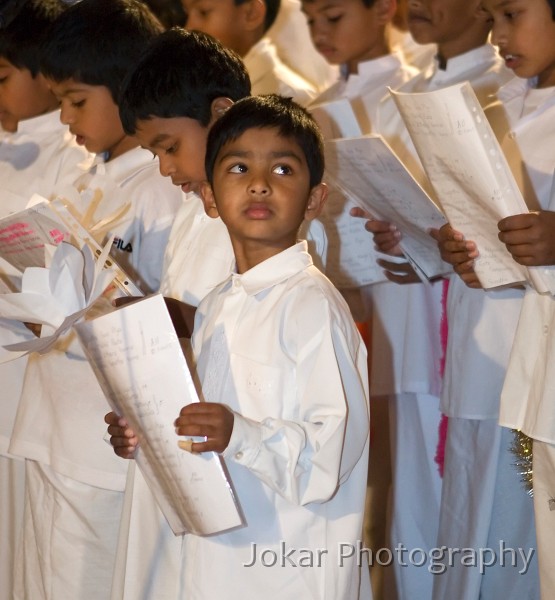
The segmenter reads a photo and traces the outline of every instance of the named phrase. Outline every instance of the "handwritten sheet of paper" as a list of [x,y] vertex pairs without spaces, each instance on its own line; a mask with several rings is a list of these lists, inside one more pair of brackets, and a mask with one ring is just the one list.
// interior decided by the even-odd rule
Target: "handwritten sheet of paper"
[[480,255],[475,262],[475,271],[484,288],[493,288],[533,279],[529,271],[516,263],[498,238],[497,221],[507,216],[524,213],[528,210],[495,136],[469,83],[464,83],[427,93],[407,94],[390,91],[404,120],[432,186],[451,225],[477,244]]
[[198,399],[192,378],[162,296],[155,295],[124,307],[112,313],[75,326],[79,338],[107,399],[118,414],[124,415],[139,437],[140,445],[136,460],[173,532],[177,534],[188,532],[200,535],[207,535],[242,526],[244,522],[222,459],[215,453],[192,454],[180,449],[173,424],[183,406]]
[[317,122],[325,139],[332,139],[350,137],[358,137],[362,135],[362,131],[349,99],[343,98],[337,100],[310,106],[309,109],[312,115]]
[[428,231],[432,228],[438,228],[447,222],[444,215],[414,179],[395,155],[380,135],[369,135],[354,139],[333,140],[326,142],[326,164],[330,180],[350,198],[355,198],[356,203],[377,218],[394,223],[402,234],[401,247],[407,257],[425,277],[431,278],[451,272],[451,267],[441,260],[436,243],[429,235]]

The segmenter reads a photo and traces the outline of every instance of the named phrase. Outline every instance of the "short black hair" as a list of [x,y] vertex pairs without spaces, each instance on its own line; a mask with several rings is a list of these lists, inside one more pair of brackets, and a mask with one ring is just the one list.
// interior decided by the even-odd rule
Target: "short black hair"
[[158,36],[136,63],[135,67],[128,75],[124,83],[120,105],[120,116],[124,129],[129,136],[135,134],[138,121],[147,120],[153,117],[164,118],[187,117],[195,120],[205,127],[211,122],[211,104],[217,97],[226,97],[236,101],[250,94],[250,78],[239,56],[208,35],[195,31],[173,28]]
[[166,29],[176,26],[184,26],[187,17],[182,5],[181,0],[143,0],[149,7]]
[[108,87],[115,103],[119,104],[122,82],[129,70],[136,64],[137,58],[149,44],[163,29],[160,23],[144,3],[137,0],[81,0],[68,8],[52,27],[42,49],[40,68],[44,75],[57,82],[71,79],[88,85]]
[[66,5],[60,0],[20,0],[19,4],[6,2],[0,11],[2,26],[0,30],[0,54],[18,69],[28,69],[34,78],[39,72],[39,58],[41,44],[47,36],[52,25],[66,9]]
[[552,17],[554,21],[555,19],[555,0],[547,0],[551,8],[552,12]]
[[214,167],[218,154],[224,145],[239,138],[242,134],[251,129],[276,129],[280,136],[294,139],[304,153],[309,171],[311,188],[318,184],[322,181],[325,165],[323,139],[320,129],[310,113],[291,99],[273,94],[246,98],[236,103],[227,110],[221,118],[216,121],[210,130],[208,137],[205,159],[205,167],[208,181],[212,184],[213,180]]

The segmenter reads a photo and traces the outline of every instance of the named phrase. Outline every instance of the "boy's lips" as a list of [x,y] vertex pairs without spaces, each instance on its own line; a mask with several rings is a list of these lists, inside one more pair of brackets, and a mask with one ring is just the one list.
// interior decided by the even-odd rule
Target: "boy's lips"
[[506,66],[511,69],[517,68],[520,61],[520,58],[516,55],[509,53],[501,53],[502,57],[505,62]]
[[427,16],[421,13],[409,12],[407,16],[407,20],[409,24],[431,24],[431,19]]
[[247,207],[245,211],[246,216],[252,219],[257,220],[261,220],[266,219],[270,216],[272,212],[266,203],[262,202],[254,202]]

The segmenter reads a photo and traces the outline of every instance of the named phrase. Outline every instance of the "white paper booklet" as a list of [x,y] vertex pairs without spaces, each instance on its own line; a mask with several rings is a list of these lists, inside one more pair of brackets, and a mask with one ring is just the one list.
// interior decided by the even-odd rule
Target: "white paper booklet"
[[[0,256],[21,272],[30,267],[45,267],[45,245],[57,245],[63,241],[68,242],[79,248],[87,245],[96,257],[102,254],[102,247],[71,213],[60,198],[49,201],[35,194],[31,199],[29,208],[0,219]],[[142,292],[133,283],[116,263],[110,259],[107,264],[116,272],[115,284],[124,295],[141,296]]]
[[335,186],[342,190],[346,196],[355,199],[356,204],[368,211],[376,218],[394,223],[402,234],[400,245],[407,258],[424,277],[429,279],[452,272],[451,267],[441,260],[436,243],[428,233],[431,228],[438,228],[447,222],[440,210],[407,170],[380,135],[368,135],[358,138],[326,141],[326,165],[328,176]]
[[[339,189],[331,179],[326,164],[325,180],[329,188],[328,199],[319,219],[325,227],[327,239],[326,274],[339,289],[357,288],[361,286],[386,280],[383,269],[376,264],[377,257],[390,258],[375,251],[371,234],[364,229],[365,220],[350,216],[350,209],[358,205],[357,201],[343,190]],[[349,99],[344,98],[311,106],[310,111],[319,125],[325,139],[331,139],[362,136],[362,132]]]
[[198,400],[194,384],[162,295],[154,295],[121,308],[111,313],[75,326],[78,336],[107,399],[114,410],[125,417],[139,437],[140,445],[136,460],[174,534],[191,533],[199,535],[213,534],[245,525],[223,460],[215,453],[192,454],[179,448],[174,422],[183,406]]
[[479,256],[475,263],[475,271],[483,287],[487,289],[529,281],[541,293],[547,292],[550,286],[538,268],[528,269],[516,263],[504,245],[498,239],[498,221],[508,216],[525,213],[528,209],[495,136],[469,82],[426,93],[404,94],[390,90],[410,134],[431,184],[452,227],[477,244]]

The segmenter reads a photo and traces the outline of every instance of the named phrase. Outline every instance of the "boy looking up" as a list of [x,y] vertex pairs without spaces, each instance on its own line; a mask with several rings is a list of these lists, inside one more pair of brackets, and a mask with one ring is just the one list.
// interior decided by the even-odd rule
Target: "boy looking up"
[[[195,452],[220,451],[226,459],[248,524],[245,528],[209,537],[185,536],[183,581],[187,582],[184,597],[257,599],[264,597],[371,598],[367,567],[356,560],[339,561],[340,542],[355,544],[361,533],[366,481],[368,438],[368,405],[364,346],[345,303],[330,283],[313,265],[304,242],[296,242],[301,221],[318,216],[327,192],[321,181],[324,166],[321,136],[312,118],[290,100],[272,96],[240,100],[210,129],[206,159],[207,182],[201,191],[208,215],[221,217],[228,229],[236,258],[237,271],[208,294],[197,310],[193,347],[206,403],[183,408],[175,423],[178,435],[208,435],[207,441],[193,446]],[[304,568],[288,563],[277,569],[265,568],[253,551],[277,551],[281,545],[322,554],[321,566]],[[134,454],[133,432],[113,424],[109,429],[116,452],[128,458]]]
[[292,97],[297,101],[305,105],[309,103],[315,95],[314,87],[281,61],[273,44],[265,34],[274,22],[279,10],[280,0],[183,0],[183,5],[188,16],[186,25],[188,29],[201,31],[213,36],[225,46],[235,51],[242,57],[250,77],[253,95],[275,93]]
[[[114,532],[120,519],[126,471],[106,449],[101,429],[85,426],[89,422],[97,423],[105,412],[105,399],[77,341],[69,337],[48,354],[30,357],[10,448],[15,454],[26,458],[26,509],[17,596],[23,598],[109,598],[117,538]],[[164,250],[173,218],[181,200],[181,193],[160,177],[151,155],[123,130],[118,111],[122,81],[143,50],[161,30],[161,26],[143,3],[135,0],[83,0],[67,8],[50,29],[48,38],[41,48],[41,69],[61,103],[61,119],[77,137],[77,142],[97,154],[96,165],[65,192],[75,211],[101,244],[110,233],[117,235],[111,253],[144,292],[158,290]]]

